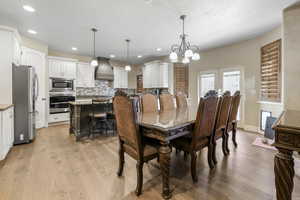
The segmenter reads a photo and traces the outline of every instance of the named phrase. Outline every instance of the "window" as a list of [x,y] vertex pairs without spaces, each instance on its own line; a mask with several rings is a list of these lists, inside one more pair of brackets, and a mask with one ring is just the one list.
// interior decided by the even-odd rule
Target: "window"
[[264,131],[265,129],[266,124],[267,120],[267,117],[271,117],[271,112],[267,111],[265,111],[261,110],[261,114],[260,119],[261,117],[260,122],[260,130]]
[[223,91],[230,91],[232,95],[237,91],[240,90],[240,71],[228,71],[223,73]]
[[189,77],[188,70],[188,66],[182,64],[176,63],[174,65],[174,86],[175,94],[179,92],[181,92],[187,95],[188,97],[188,85]]
[[[237,70],[238,71],[227,71],[223,72],[223,91],[230,91],[231,95],[235,95],[233,94],[237,91],[240,91],[240,74],[241,72]],[[239,107],[237,115],[237,120],[239,120],[241,119],[240,114],[240,107]]]
[[278,40],[266,45],[261,48],[261,100],[263,101],[280,102],[281,100],[281,40]]
[[214,90],[215,88],[215,74],[211,73],[209,74],[204,74],[200,75],[200,94],[202,98],[209,90]]

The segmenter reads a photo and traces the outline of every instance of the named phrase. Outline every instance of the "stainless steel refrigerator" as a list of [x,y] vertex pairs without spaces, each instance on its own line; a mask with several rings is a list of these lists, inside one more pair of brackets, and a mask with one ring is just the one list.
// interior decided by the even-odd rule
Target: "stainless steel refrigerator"
[[14,115],[14,144],[28,143],[34,140],[36,135],[35,118],[36,109],[35,108],[35,103],[37,99],[38,95],[38,81],[37,76],[35,72],[34,67],[28,66],[19,66],[13,65],[13,93]]

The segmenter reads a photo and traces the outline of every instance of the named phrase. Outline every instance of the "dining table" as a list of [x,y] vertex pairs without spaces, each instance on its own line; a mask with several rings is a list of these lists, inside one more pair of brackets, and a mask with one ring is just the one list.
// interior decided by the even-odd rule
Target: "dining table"
[[162,177],[162,197],[165,199],[170,199],[172,196],[172,191],[170,188],[170,171],[171,149],[170,145],[171,141],[177,138],[186,136],[191,133],[196,119],[196,113],[195,108],[190,106],[183,108],[178,108],[156,112],[145,113],[141,112],[137,114],[137,123],[139,126],[144,137],[152,138],[158,141],[159,145],[158,151],[159,153],[159,161]]

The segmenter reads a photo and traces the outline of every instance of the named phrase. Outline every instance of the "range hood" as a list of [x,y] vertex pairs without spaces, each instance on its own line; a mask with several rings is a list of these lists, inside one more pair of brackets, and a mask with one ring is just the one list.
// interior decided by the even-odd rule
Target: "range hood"
[[107,80],[112,81],[114,80],[113,67],[109,62],[109,59],[107,58],[101,57],[97,57],[98,62],[98,66],[95,67],[95,80]]

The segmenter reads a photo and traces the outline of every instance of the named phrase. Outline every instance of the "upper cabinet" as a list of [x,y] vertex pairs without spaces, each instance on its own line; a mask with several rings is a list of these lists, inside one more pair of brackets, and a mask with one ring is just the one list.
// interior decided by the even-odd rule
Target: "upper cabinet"
[[93,67],[88,63],[78,63],[77,66],[77,71],[76,86],[79,87],[95,87],[95,77],[94,79],[95,73],[95,67]]
[[20,65],[21,63],[21,56],[22,54],[20,40],[17,38],[19,37],[14,36],[13,39],[13,63],[17,65]]
[[114,88],[128,88],[128,72],[122,67],[114,67],[113,72],[114,70]]
[[62,58],[58,57],[48,57],[49,65],[49,77],[56,78],[75,79],[76,79],[76,65],[77,60],[71,59]]
[[146,88],[168,88],[169,86],[169,63],[158,61],[154,61],[152,62],[146,63],[144,67],[143,68],[143,87]]
[[0,93],[1,91],[0,100],[0,104],[12,104],[12,64],[19,65],[20,65],[21,61],[21,47],[20,49],[21,40],[20,36],[17,31],[18,30],[8,27],[4,26],[0,26],[0,74],[2,75],[0,81]]

